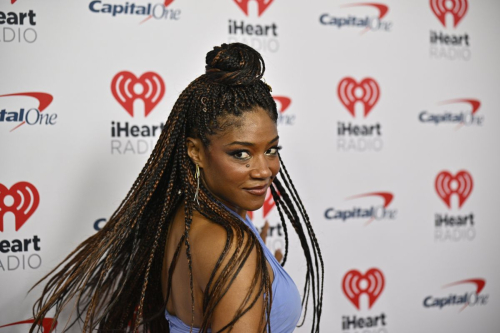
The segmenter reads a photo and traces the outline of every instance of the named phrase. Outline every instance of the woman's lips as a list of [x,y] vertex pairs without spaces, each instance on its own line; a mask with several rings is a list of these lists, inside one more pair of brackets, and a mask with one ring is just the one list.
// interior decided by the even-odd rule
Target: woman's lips
[[253,195],[260,196],[264,195],[268,192],[267,191],[268,186],[266,184],[265,186],[261,186],[249,188],[245,188],[246,191]]

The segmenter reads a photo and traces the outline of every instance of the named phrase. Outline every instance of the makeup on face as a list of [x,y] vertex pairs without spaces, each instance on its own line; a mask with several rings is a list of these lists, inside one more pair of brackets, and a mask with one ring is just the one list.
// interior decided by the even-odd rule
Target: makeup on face
[[258,209],[263,205],[269,186],[279,170],[279,160],[278,153],[280,149],[276,123],[271,119],[265,110],[258,108],[253,111],[245,112],[240,118],[239,126],[233,126],[220,133],[213,135],[210,139],[210,145],[204,149],[203,155],[204,159],[202,173],[205,184],[212,194],[228,207],[244,217],[247,211],[252,211]]

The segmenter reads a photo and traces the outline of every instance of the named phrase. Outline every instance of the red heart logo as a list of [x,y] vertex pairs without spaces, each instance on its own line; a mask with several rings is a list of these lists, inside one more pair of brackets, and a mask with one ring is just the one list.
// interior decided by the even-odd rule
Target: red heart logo
[[[138,78],[130,72],[126,71],[121,71],[113,79],[111,85],[112,94],[115,98],[129,114],[133,117],[134,115],[133,105],[135,100],[139,98],[143,100],[145,105],[145,116],[146,118],[149,114],[161,100],[165,92],[165,85],[162,78],[157,74],[153,72],[146,72]],[[138,85],[139,91],[136,91],[136,85]]]
[[346,77],[339,82],[337,91],[340,101],[347,109],[352,116],[355,117],[355,103],[359,101],[364,105],[364,116],[365,118],[375,105],[380,97],[380,91],[378,83],[373,78],[365,78],[359,84],[352,77]]
[[453,17],[454,25],[455,29],[459,23],[465,15],[467,11],[468,7],[468,0],[430,0],[430,5],[431,9],[444,27],[446,28],[446,14],[450,13]]
[[[270,6],[273,1],[274,0],[256,0],[253,2],[256,2],[258,7],[258,16],[261,16],[264,11]],[[248,10],[248,4],[251,0],[234,0],[234,1],[240,8],[245,14],[247,16],[249,15]]]
[[[38,191],[31,183],[25,182],[18,182],[9,189],[0,183],[0,232],[3,232],[4,228],[3,222],[5,213],[10,212],[14,214],[16,220],[15,225],[15,230],[18,231],[26,221],[30,218],[37,208],[40,200]],[[12,204],[6,204],[5,200],[8,195],[12,198]]]
[[343,279],[342,286],[344,294],[353,304],[359,311],[360,308],[359,299],[362,294],[367,294],[369,299],[369,310],[383,291],[385,284],[384,276],[380,270],[376,268],[371,268],[364,275],[356,270],[352,270],[346,273]]
[[[435,188],[438,195],[451,210],[451,197],[454,193],[459,197],[459,208],[461,208],[464,203],[471,193],[473,188],[473,181],[472,177],[470,173],[464,170],[460,171],[454,176],[448,171],[443,171],[438,174],[435,180]],[[454,184],[451,183],[454,181]]]

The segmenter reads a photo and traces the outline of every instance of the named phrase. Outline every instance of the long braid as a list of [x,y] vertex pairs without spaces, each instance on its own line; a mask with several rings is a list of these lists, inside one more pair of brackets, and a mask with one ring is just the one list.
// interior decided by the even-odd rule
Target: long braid
[[[307,267],[306,280],[304,287],[304,292],[302,300],[302,306],[305,307],[303,321],[307,312],[310,285],[312,282],[313,288],[313,303],[316,304],[316,295],[314,292],[315,279],[314,278],[314,270],[312,264],[312,260],[308,243],[298,216],[291,199],[285,189],[276,177],[273,182],[273,183],[281,194],[280,201],[282,197],[282,206],[284,211],[295,230],[298,236],[306,258]],[[313,319],[313,330],[315,325],[314,325],[316,316],[314,314]]]
[[280,221],[281,225],[283,228],[285,236],[285,250],[283,258],[281,264],[283,266],[285,265],[288,254],[289,245],[288,236],[287,226],[286,225],[280,202],[280,198],[279,195],[276,190],[272,185],[270,189],[280,217]]
[[[209,145],[211,136],[232,126],[235,118],[257,107],[264,109],[273,121],[277,122],[277,110],[268,85],[261,81],[265,66],[260,54],[244,44],[235,43],[214,48],[206,57],[206,73],[189,84],[176,101],[156,145],[142,170],[125,197],[102,230],[82,243],[60,264],[39,282],[48,279],[38,300],[33,307],[34,323],[29,332],[40,331],[39,325],[51,309],[55,310],[54,319],[58,318],[62,310],[72,299],[76,300],[75,318],[64,330],[68,329],[78,321],[83,321],[83,332],[90,332],[96,329],[100,332],[169,332],[168,324],[162,314],[171,295],[173,274],[181,252],[184,248],[188,264],[191,307],[191,329],[195,319],[193,270],[190,236],[194,210],[226,230],[226,243],[212,272],[203,294],[201,332],[207,331],[216,308],[230,288],[253,250],[257,253],[257,264],[251,282],[257,292],[254,297],[250,289],[242,300],[233,318],[222,330],[232,330],[236,322],[264,295],[264,305],[260,323],[264,331],[271,332],[270,316],[273,297],[272,286],[263,250],[257,238],[250,228],[225,208],[204,185],[200,184],[197,203],[194,199],[196,184],[194,164],[187,154],[186,140],[189,136],[199,138],[205,146]],[[283,266],[288,256],[288,234],[285,217],[290,221],[301,242],[307,264],[307,271],[302,302],[306,311],[310,293],[312,293],[314,306],[313,331],[319,330],[323,288],[323,262],[308,216],[281,160],[283,185],[275,178],[271,188],[281,219],[286,241]],[[184,230],[176,245],[172,260],[166,270],[166,299],[162,295],[162,273],[166,244],[174,215],[182,204],[184,208]],[[307,228],[302,227],[299,214]],[[310,247],[305,232],[311,242]],[[321,269],[318,265],[318,252]]]
[[[310,240],[313,246],[313,251],[315,258],[315,262],[316,270],[321,273],[321,278],[318,276],[316,285],[318,290],[314,291],[313,289],[313,298],[314,300],[315,291],[322,298],[323,293],[324,289],[324,264],[322,256],[317,239],[312,227],[309,217],[301,200],[289,175],[285,165],[282,160],[281,156],[279,156],[283,172],[282,175],[282,179],[285,185],[288,189],[291,194],[293,199],[299,210],[302,216],[304,223],[306,226]],[[318,319],[321,315],[322,307],[322,302],[314,303],[318,314]],[[321,266],[321,270],[318,269],[318,256]],[[319,331],[319,325],[316,330]],[[313,324],[315,318],[313,316]]]

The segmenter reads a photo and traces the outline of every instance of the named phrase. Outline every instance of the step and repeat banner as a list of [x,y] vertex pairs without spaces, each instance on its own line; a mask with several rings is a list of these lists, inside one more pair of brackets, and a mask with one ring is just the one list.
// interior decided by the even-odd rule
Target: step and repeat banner
[[[30,324],[31,308],[41,289],[28,293],[29,288],[58,263],[79,243],[101,229],[128,191],[149,155],[180,92],[204,70],[205,54],[217,44],[242,41],[261,52],[266,62],[265,80],[271,86],[279,111],[278,127],[283,158],[311,218],[325,262],[324,304],[320,331],[345,333],[500,332],[497,316],[500,311],[500,223],[500,130],[499,1],[446,0],[378,1],[344,0],[219,0],[207,1],[185,0],[90,0],[70,1],[0,0],[0,332],[26,332]],[[266,244],[274,251],[285,247],[284,232],[271,197],[261,210],[251,213],[257,227],[270,223]],[[296,235],[290,235],[290,252],[286,268],[302,292],[307,267]],[[310,332],[310,312],[303,326],[295,332]],[[62,332],[67,321],[60,317],[56,331]],[[44,332],[48,332],[52,319],[44,321]]]

